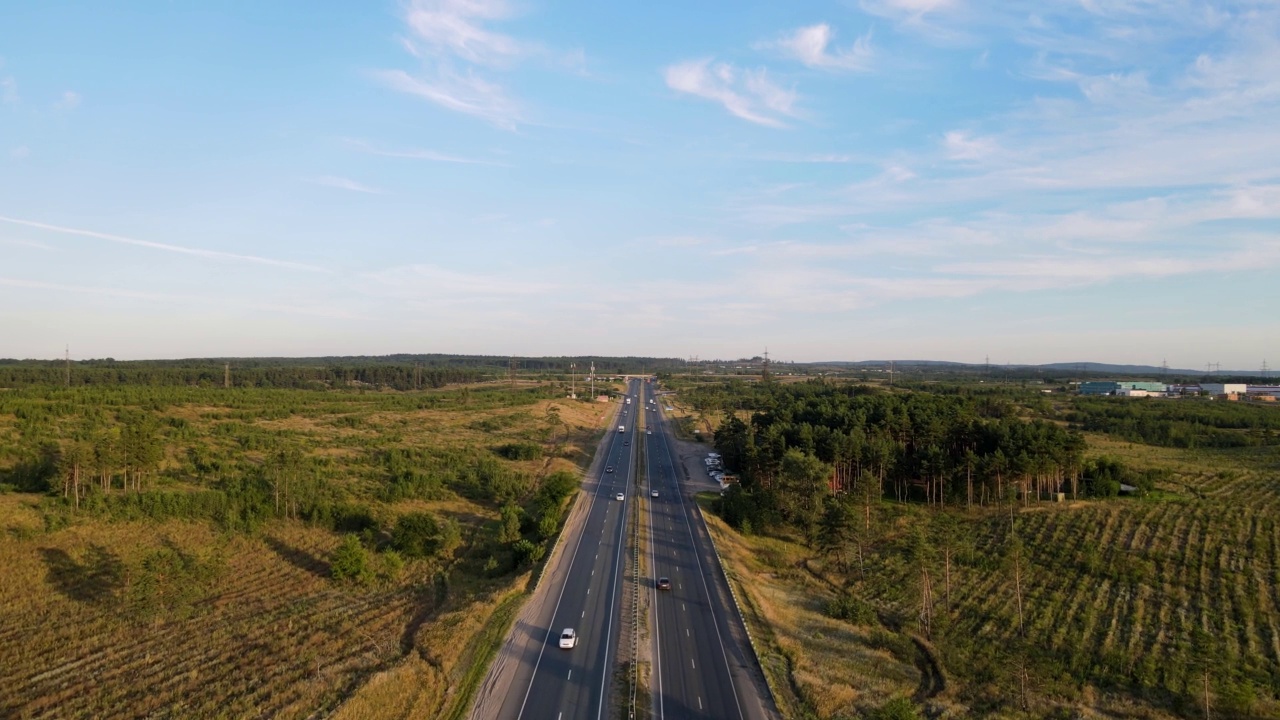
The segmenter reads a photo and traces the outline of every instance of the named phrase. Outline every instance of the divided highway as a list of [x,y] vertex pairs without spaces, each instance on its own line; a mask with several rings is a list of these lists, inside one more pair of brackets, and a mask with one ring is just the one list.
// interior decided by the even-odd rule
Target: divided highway
[[[538,641],[536,650],[531,648],[515,675],[497,718],[523,720],[598,720],[609,715],[607,706],[613,663],[622,622],[620,615],[622,574],[625,560],[627,510],[634,499],[631,492],[635,462],[636,417],[641,411],[635,399],[620,412],[617,422],[625,428],[623,432],[610,431],[604,441],[610,446],[593,488],[590,480],[585,484],[590,504],[582,529],[573,546],[563,548],[570,556],[568,570],[549,594],[547,602],[553,603],[549,623],[542,627],[516,627],[513,632],[530,634]],[[562,629],[573,628],[578,636],[577,647],[561,650],[558,640]],[[631,380],[628,385],[628,394],[637,395],[641,381]],[[623,500],[616,500],[617,493],[623,493]]]

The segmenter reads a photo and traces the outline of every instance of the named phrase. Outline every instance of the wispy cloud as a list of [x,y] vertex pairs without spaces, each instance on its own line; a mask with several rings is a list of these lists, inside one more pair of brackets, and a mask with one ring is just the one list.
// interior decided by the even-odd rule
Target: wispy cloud
[[245,262],[313,272],[328,272],[326,269],[311,265],[252,255],[241,254],[155,242],[83,229],[60,226],[29,220],[0,216],[0,222],[8,223],[61,234],[92,238],[117,243],[212,259]]
[[37,241],[17,238],[0,238],[0,244],[22,247],[29,247],[49,251],[56,251],[58,248]]
[[362,274],[358,289],[369,295],[425,302],[464,305],[475,302],[496,302],[544,295],[558,290],[560,285],[550,282],[530,280],[526,274],[508,275],[460,272],[432,264],[415,264]]
[[357,182],[347,178],[336,176],[325,175],[312,178],[308,181],[318,185],[367,194],[383,194],[383,191]]
[[67,90],[63,92],[59,100],[55,106],[59,109],[69,110],[77,107],[81,104],[82,98],[80,94],[76,92]]
[[514,129],[523,119],[521,108],[500,84],[486,77],[489,73],[508,69],[530,57],[542,58],[552,65],[580,72],[586,62],[581,51],[564,54],[550,52],[537,43],[526,41],[493,29],[493,24],[512,19],[516,13],[513,5],[503,0],[410,0],[405,8],[404,21],[409,34],[400,41],[406,51],[421,64],[419,71],[381,70],[373,74],[378,81],[391,89],[425,99],[449,110],[474,116],[506,129]]
[[781,87],[771,81],[765,69],[749,70],[739,69],[728,63],[714,62],[710,58],[686,61],[669,66],[664,71],[665,82],[671,89],[718,103],[735,116],[754,123],[776,128],[787,127],[783,119],[797,117],[795,106],[797,96],[795,92]]
[[14,159],[23,159],[29,157],[31,153],[31,151],[29,147],[25,145],[20,145],[13,148],[10,152],[10,156]]
[[393,150],[376,147],[362,140],[348,139],[346,143],[363,152],[378,156],[419,160],[448,163],[484,165],[504,167],[511,167],[506,163],[490,160],[451,155],[427,149],[413,149]]
[[142,300],[151,302],[193,304],[205,307],[238,308],[243,310],[276,312],[284,314],[302,315],[334,319],[354,319],[360,316],[345,309],[326,307],[322,305],[297,305],[277,303],[245,302],[223,296],[216,297],[168,293],[159,293],[133,289],[63,284],[0,276],[0,286],[52,291],[62,294],[68,293],[121,299]]
[[870,33],[858,37],[851,46],[842,49],[832,48],[835,33],[827,23],[821,23],[810,26],[802,27],[783,35],[775,40],[756,43],[757,49],[772,49],[809,67],[827,70],[847,71],[868,70],[874,53],[870,41]]

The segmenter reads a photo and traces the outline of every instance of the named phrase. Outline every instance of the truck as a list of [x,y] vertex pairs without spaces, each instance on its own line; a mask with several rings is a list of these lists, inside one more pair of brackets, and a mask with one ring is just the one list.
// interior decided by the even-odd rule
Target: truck
[[617,430],[619,434],[625,432],[625,428],[623,425],[619,425]]

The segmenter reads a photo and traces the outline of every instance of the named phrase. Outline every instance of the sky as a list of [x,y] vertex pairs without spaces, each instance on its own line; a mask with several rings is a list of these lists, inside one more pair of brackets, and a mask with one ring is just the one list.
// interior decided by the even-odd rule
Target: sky
[[598,2],[583,0],[405,0],[401,2],[51,2],[6,6],[0,29],[0,357],[144,358],[454,353],[734,358],[769,353],[779,360],[931,359],[1004,364],[1089,361],[1255,370],[1280,354],[1280,3],[1176,0],[853,0],[846,2]]

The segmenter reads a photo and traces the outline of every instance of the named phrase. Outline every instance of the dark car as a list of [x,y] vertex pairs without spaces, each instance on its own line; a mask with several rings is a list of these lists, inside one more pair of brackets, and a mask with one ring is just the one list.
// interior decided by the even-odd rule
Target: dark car
[[624,441],[624,446],[629,446],[630,444],[629,440],[625,440],[627,441]]
[[664,577],[660,577],[657,581],[657,589],[662,590],[671,590],[671,583],[669,578]]
[[612,473],[614,472],[614,468],[612,466],[608,466],[605,470],[606,473]]

